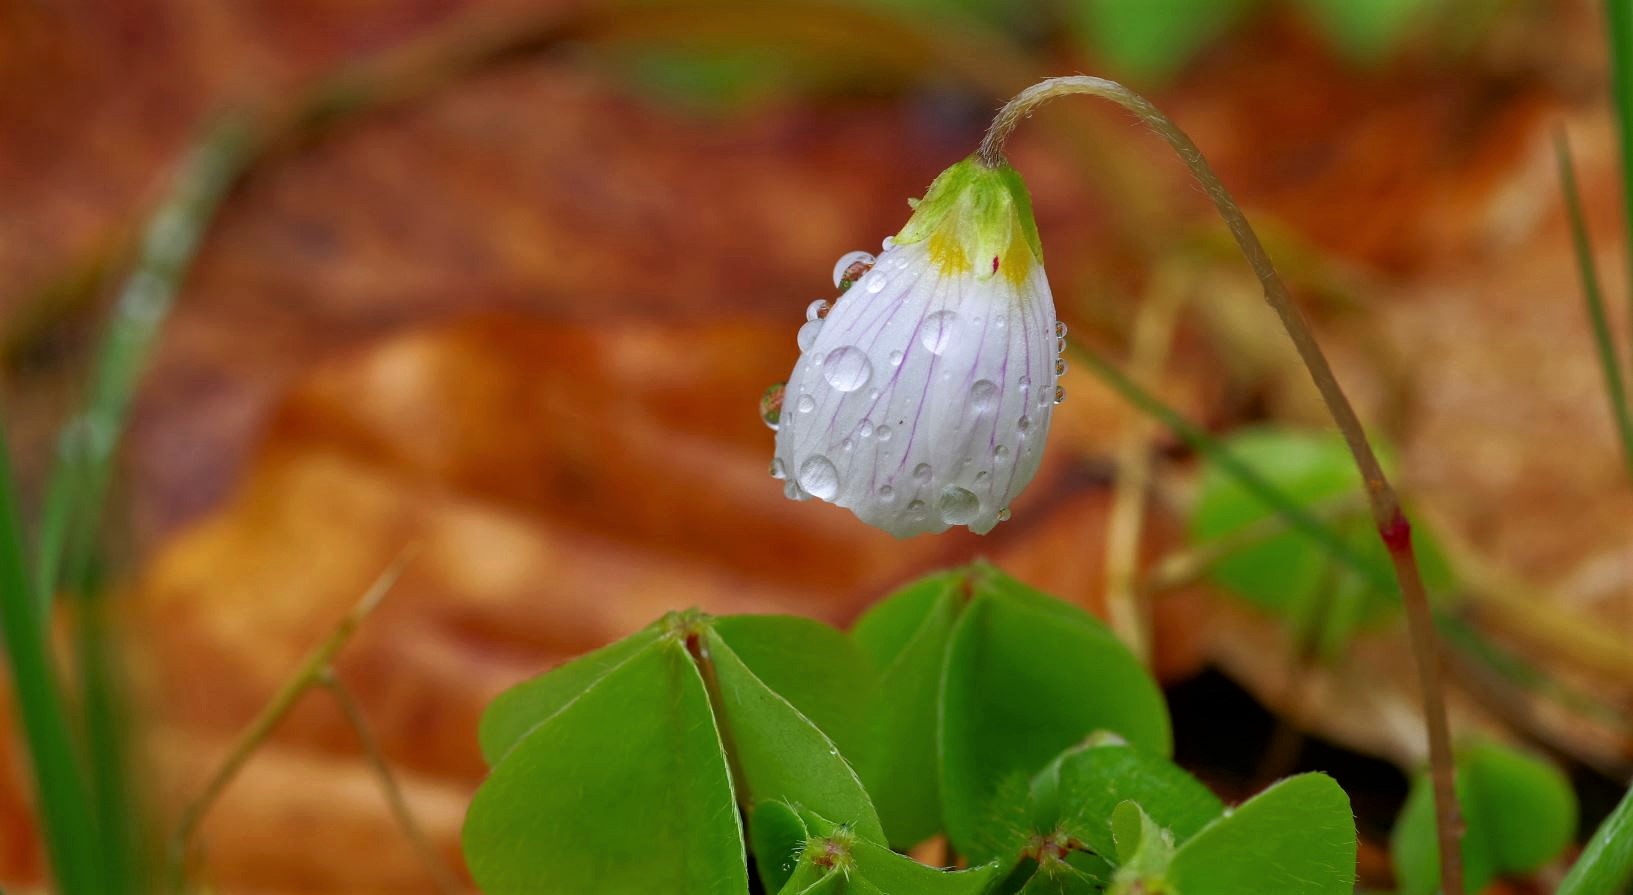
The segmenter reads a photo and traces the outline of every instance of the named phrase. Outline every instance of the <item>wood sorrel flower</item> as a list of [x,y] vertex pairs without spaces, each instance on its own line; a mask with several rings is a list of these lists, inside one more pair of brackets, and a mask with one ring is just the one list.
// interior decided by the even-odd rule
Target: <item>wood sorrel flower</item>
[[840,259],[834,280],[844,291],[825,317],[826,302],[813,303],[798,339],[802,355],[767,421],[778,428],[772,474],[786,480],[786,495],[795,499],[814,497],[851,509],[862,520],[901,537],[963,525],[984,534],[1009,516],[1008,503],[1029,483],[1038,468],[1058,389],[1063,328],[1058,327],[1028,193],[1019,175],[1007,165],[989,166],[972,157],[943,171],[878,258],[855,252]]

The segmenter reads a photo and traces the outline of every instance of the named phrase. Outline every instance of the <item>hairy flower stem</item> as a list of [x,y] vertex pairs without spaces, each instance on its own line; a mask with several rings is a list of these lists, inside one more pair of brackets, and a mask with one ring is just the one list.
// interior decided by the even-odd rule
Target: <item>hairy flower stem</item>
[[1430,606],[1413,549],[1410,525],[1355,413],[1306,321],[1247,219],[1195,144],[1180,128],[1144,97],[1113,81],[1086,75],[1047,79],[1022,91],[1001,109],[983,139],[977,155],[989,167],[1004,164],[1002,147],[1019,121],[1043,103],[1062,96],[1082,94],[1108,100],[1124,107],[1164,139],[1178,154],[1211,199],[1261,283],[1268,303],[1278,316],[1352,454],[1363,479],[1376,528],[1389,553],[1402,594],[1422,695],[1435,800],[1443,895],[1463,895],[1460,842],[1461,824],[1455,793],[1449,728],[1440,681],[1440,669]]

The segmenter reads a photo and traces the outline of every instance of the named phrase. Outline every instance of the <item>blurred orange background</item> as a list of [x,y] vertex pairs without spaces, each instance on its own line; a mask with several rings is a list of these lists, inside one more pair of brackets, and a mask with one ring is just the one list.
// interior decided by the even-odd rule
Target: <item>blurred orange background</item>
[[[1041,475],[995,533],[895,540],[822,503],[790,503],[767,473],[772,438],[755,414],[760,392],[791,369],[804,305],[829,293],[833,259],[892,234],[935,173],[972,150],[994,108],[1033,78],[1077,71],[1132,78],[1190,132],[1256,219],[1370,424],[1397,448],[1405,491],[1474,556],[1548,595],[1548,611],[1633,638],[1633,492],[1619,468],[1554,180],[1551,132],[1569,130],[1616,312],[1624,308],[1614,146],[1597,3],[1511,2],[1474,27],[1431,16],[1369,60],[1344,52],[1288,4],[1265,3],[1165,73],[1129,71],[1034,10],[993,21],[954,3],[887,8],[768,4],[752,17],[733,7],[501,2],[0,2],[0,312],[6,355],[5,406],[25,484],[37,499],[56,426],[83,386],[87,356],[134,232],[217,112],[246,108],[274,134],[210,227],[142,384],[122,453],[109,555],[123,606],[156,827],[168,823],[294,666],[408,544],[420,548],[404,577],[341,655],[337,671],[357,694],[420,821],[452,863],[465,804],[484,773],[473,732],[483,705],[502,688],[679,608],[807,614],[842,625],[895,586],[929,569],[986,556],[1029,583],[1101,611],[1116,453],[1130,443],[1154,457],[1161,480],[1138,554],[1144,565],[1181,548],[1189,456],[1084,372],[1073,369]],[[1321,409],[1206,204],[1168,152],[1118,113],[1058,103],[1021,129],[1010,155],[1031,185],[1060,313],[1076,333],[1121,358],[1157,293],[1184,292],[1171,350],[1146,381],[1194,420],[1218,430],[1265,419],[1322,427]],[[395,825],[344,716],[318,692],[308,696],[234,783],[204,824],[202,878],[223,892],[429,891],[428,874]],[[1416,699],[1394,630],[1319,673],[1292,724],[1343,746],[1410,766],[1417,760]],[[1218,668],[1275,710],[1290,663],[1273,625],[1190,586],[1157,601],[1157,672],[1170,683]],[[18,740],[0,738],[0,885],[28,888],[44,875]],[[1525,734],[1609,773],[1633,760],[1625,734],[1543,714]],[[363,90],[322,121],[286,117],[339,73],[361,71]],[[1465,693],[1456,704],[1459,724],[1512,732],[1513,720]],[[1633,704],[1633,680],[1571,668],[1610,703]],[[1494,633],[1546,664],[1558,659],[1496,619]],[[736,79],[686,63],[748,52]]]

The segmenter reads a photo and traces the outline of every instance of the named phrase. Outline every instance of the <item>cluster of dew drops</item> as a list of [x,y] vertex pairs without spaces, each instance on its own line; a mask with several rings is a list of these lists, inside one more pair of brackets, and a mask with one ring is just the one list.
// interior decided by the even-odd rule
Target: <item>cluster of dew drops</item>
[[[871,372],[865,355],[853,348],[837,349],[825,374],[831,384],[842,391],[852,391],[865,385]],[[833,283],[842,295],[865,277],[877,264],[878,259],[868,251],[856,250],[840,256],[833,269]],[[815,342],[832,304],[826,299],[816,299],[806,307],[806,321],[797,332],[796,341],[801,352],[809,351]],[[765,425],[774,431],[779,429],[787,382],[777,382],[767,388],[760,399],[760,416]],[[1055,327],[1057,356],[1055,366],[1057,377],[1066,373],[1067,365],[1063,356],[1066,346],[1066,323],[1057,321]],[[886,277],[877,276],[868,281],[868,292],[880,292],[887,283]],[[809,395],[801,395],[798,410],[808,412],[814,408],[814,399]],[[773,459],[770,474],[779,479],[787,477],[780,461]],[[880,425],[875,433],[863,432],[864,437],[874,433],[882,442],[890,438],[890,428]],[[1057,384],[1053,398],[1055,405],[1064,403],[1065,389]],[[811,482],[818,487],[806,489],[820,497],[825,489],[822,482]],[[999,512],[998,521],[1007,521],[1011,512],[1006,507]],[[928,478],[929,469],[925,463],[914,474]],[[902,360],[900,352],[892,352],[891,364],[899,364]],[[888,251],[894,243],[893,237],[886,237],[882,247]],[[922,510],[924,501],[914,501]],[[941,332],[949,332],[951,327],[944,327]],[[856,355],[853,360],[846,352]],[[906,264],[906,258],[897,263]]]

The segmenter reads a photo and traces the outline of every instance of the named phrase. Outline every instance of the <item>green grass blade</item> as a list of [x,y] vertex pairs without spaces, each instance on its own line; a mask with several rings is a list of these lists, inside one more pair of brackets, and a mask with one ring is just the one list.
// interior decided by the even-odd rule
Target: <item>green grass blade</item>
[[1580,856],[1558,888],[1557,895],[1597,895],[1626,891],[1633,878],[1633,789],[1630,789],[1613,812],[1594,833]]
[[31,758],[39,815],[46,846],[59,889],[66,893],[97,893],[107,891],[90,802],[73,742],[47,643],[46,634],[28,572],[17,511],[14,484],[4,434],[0,430],[0,623],[20,720]]
[[1369,562],[1314,512],[1236,457],[1215,438],[1134,382],[1122,371],[1098,353],[1079,343],[1075,343],[1079,356],[1093,373],[1133,406],[1160,422],[1198,453],[1210,459],[1284,519],[1293,528],[1312,538],[1333,556],[1385,593],[1399,594],[1398,584],[1388,572]]
[[[1607,396],[1621,443],[1623,457],[1629,476],[1633,478],[1633,411],[1630,411],[1620,358],[1608,322],[1598,271],[1593,256],[1568,142],[1562,131],[1557,133],[1555,145],[1561,189],[1570,225],[1582,289],[1594,335]],[[1612,2],[1611,6],[1627,6],[1625,1],[1620,3]]]
[[[1633,5],[1626,0],[1605,0],[1607,28],[1609,39],[1613,97],[1620,140],[1624,213],[1629,232],[1633,234]],[[1629,239],[1627,248],[1633,262],[1633,239]],[[1629,289],[1629,303],[1633,306],[1633,289]],[[1633,266],[1628,270],[1633,276]]]
[[240,119],[228,118],[211,129],[182,164],[169,195],[155,211],[144,230],[132,272],[119,293],[105,337],[99,347],[84,409],[64,425],[44,501],[38,550],[37,591],[45,607],[64,583],[73,588],[83,578],[95,541],[115,451],[127,418],[131,400],[153,345],[194,256],[205,226],[246,160],[252,144],[248,127]]

